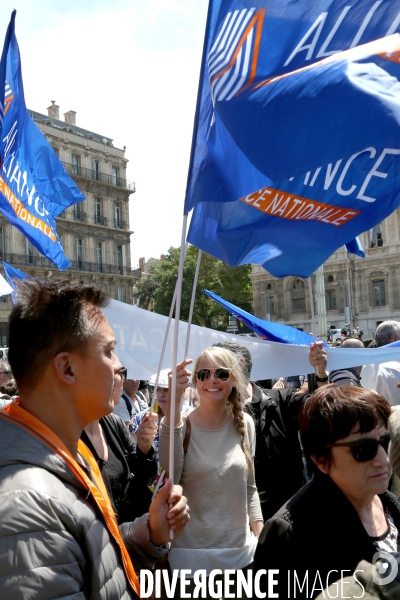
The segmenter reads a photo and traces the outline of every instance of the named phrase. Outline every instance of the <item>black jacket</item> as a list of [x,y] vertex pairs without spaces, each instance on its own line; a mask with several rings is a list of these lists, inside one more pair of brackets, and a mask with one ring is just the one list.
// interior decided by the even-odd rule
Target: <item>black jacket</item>
[[[359,518],[355,509],[344,494],[327,475],[317,472],[313,481],[309,482],[274,515],[265,525],[260,536],[254,562],[254,570],[265,569],[278,569],[279,598],[311,598],[333,582],[341,577],[341,571],[346,571],[342,577],[348,577],[355,569],[358,563],[363,559],[371,563],[373,555],[378,551]],[[400,530],[400,500],[388,491],[379,496],[384,506],[391,514],[396,526]],[[306,585],[301,593],[298,584],[295,593],[293,588],[295,573],[301,585],[306,580]],[[262,590],[267,591],[266,578],[262,577]],[[313,585],[316,580],[316,588],[312,594]]]
[[150,448],[149,454],[144,455],[137,446],[136,442],[127,429],[122,419],[114,414],[110,414],[99,420],[108,444],[117,458],[121,462],[124,474],[121,483],[118,487],[112,487],[107,474],[107,463],[99,457],[86,433],[82,433],[81,438],[91,451],[97,461],[119,522],[132,521],[148,511],[152,495],[147,486],[154,481],[157,469],[154,449]]
[[253,417],[256,432],[255,471],[255,477],[260,499],[263,516],[265,521],[269,518],[292,496],[305,484],[305,476],[300,445],[298,435],[298,415],[301,407],[308,395],[295,394],[289,389],[264,390],[252,382],[253,392],[252,400],[244,406],[244,410]]

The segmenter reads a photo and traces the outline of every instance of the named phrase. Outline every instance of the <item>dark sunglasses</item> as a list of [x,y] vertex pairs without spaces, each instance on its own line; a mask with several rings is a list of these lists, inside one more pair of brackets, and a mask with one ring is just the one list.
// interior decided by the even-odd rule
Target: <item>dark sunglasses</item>
[[123,367],[122,367],[119,372],[119,376],[120,375],[122,380],[125,381],[127,378],[127,368]]
[[325,446],[327,448],[340,447],[345,446],[349,447],[353,458],[358,462],[367,462],[375,458],[380,444],[387,454],[390,441],[390,434],[388,431],[378,439],[374,438],[361,438],[350,442],[330,444]]
[[225,381],[229,379],[230,374],[230,370],[225,368],[218,368],[214,369],[201,369],[196,372],[196,378],[201,381],[207,381],[211,376],[213,371],[215,375],[219,380]]

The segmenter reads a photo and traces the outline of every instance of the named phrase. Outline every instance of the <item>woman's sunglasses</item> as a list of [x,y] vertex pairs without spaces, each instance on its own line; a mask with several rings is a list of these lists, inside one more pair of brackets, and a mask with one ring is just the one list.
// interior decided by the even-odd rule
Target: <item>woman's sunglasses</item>
[[215,375],[219,380],[225,381],[229,379],[230,374],[230,370],[225,368],[218,368],[214,369],[201,369],[196,372],[196,378],[201,381],[207,381],[211,376],[213,371]]
[[390,441],[390,434],[388,431],[378,439],[366,437],[355,440],[350,442],[330,444],[325,446],[327,448],[340,447],[345,446],[349,447],[353,458],[358,462],[367,462],[375,458],[380,444],[387,454]]

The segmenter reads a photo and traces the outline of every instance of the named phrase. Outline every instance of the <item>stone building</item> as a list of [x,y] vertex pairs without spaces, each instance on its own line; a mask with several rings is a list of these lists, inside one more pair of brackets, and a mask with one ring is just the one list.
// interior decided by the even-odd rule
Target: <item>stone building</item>
[[[345,324],[345,295],[348,294],[352,327],[359,327],[364,333],[364,337],[372,337],[379,323],[389,319],[400,320],[400,297],[399,293],[400,271],[399,257],[400,247],[400,209],[397,210],[380,224],[359,236],[365,252],[365,259],[360,258],[346,252],[343,247],[337,250],[324,265],[324,274],[327,328],[331,325],[341,329]],[[266,319],[267,309],[267,296],[269,300],[269,312],[272,321],[293,326],[311,332],[311,318],[308,280],[296,277],[275,278],[258,265],[253,265],[251,274],[254,302],[254,314],[258,317]],[[314,304],[316,314],[315,276],[312,277]]]
[[[133,284],[140,275],[139,270],[131,270],[130,245],[129,207],[129,196],[135,192],[135,184],[126,180],[126,169],[128,161],[125,157],[125,149],[114,148],[112,139],[76,126],[76,113],[72,110],[64,114],[64,120],[60,120],[59,107],[53,102],[46,115],[29,110],[32,118],[50,143],[66,169],[86,197],[82,203],[67,208],[56,220],[58,233],[66,255],[72,262],[71,268],[61,274],[53,263],[44,258],[21,233],[0,214],[0,258],[6,262],[36,278],[65,276],[80,280],[84,283],[93,282],[116,299],[131,304]],[[0,298],[0,345],[7,346],[7,318],[11,308],[10,295]]]

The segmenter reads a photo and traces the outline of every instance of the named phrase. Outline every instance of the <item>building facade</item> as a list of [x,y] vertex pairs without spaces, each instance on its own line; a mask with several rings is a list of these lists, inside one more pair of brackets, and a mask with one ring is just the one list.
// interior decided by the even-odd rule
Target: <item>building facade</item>
[[[73,110],[64,114],[64,120],[60,120],[59,107],[54,103],[48,109],[48,116],[30,110],[30,115],[51,145],[66,169],[87,199],[68,208],[56,219],[57,230],[66,255],[73,263],[68,270],[61,273],[54,264],[43,257],[22,234],[0,214],[0,249],[1,259],[32,276],[39,279],[64,276],[79,280],[83,283],[94,282],[113,298],[132,305],[132,286],[140,274],[139,269],[131,270],[130,245],[129,207],[129,196],[135,192],[135,184],[126,180],[126,169],[128,161],[125,157],[125,149],[114,148],[112,139],[76,126],[76,114]],[[7,346],[7,318],[11,308],[10,296],[2,296],[0,300],[0,345]]]
[[[364,337],[373,337],[378,323],[389,319],[400,320],[400,297],[399,293],[400,271],[400,209],[397,210],[377,226],[359,236],[365,252],[365,259],[360,258],[345,251],[344,247],[337,250],[324,265],[324,278],[327,328],[331,325],[341,329],[345,324],[345,305],[350,307],[351,327],[359,327],[364,333]],[[312,328],[308,280],[296,277],[275,278],[258,265],[253,265],[251,275],[254,303],[254,314],[258,317],[266,319],[268,304],[271,321],[289,325],[310,332]],[[315,314],[316,310],[315,276],[312,276]]]

